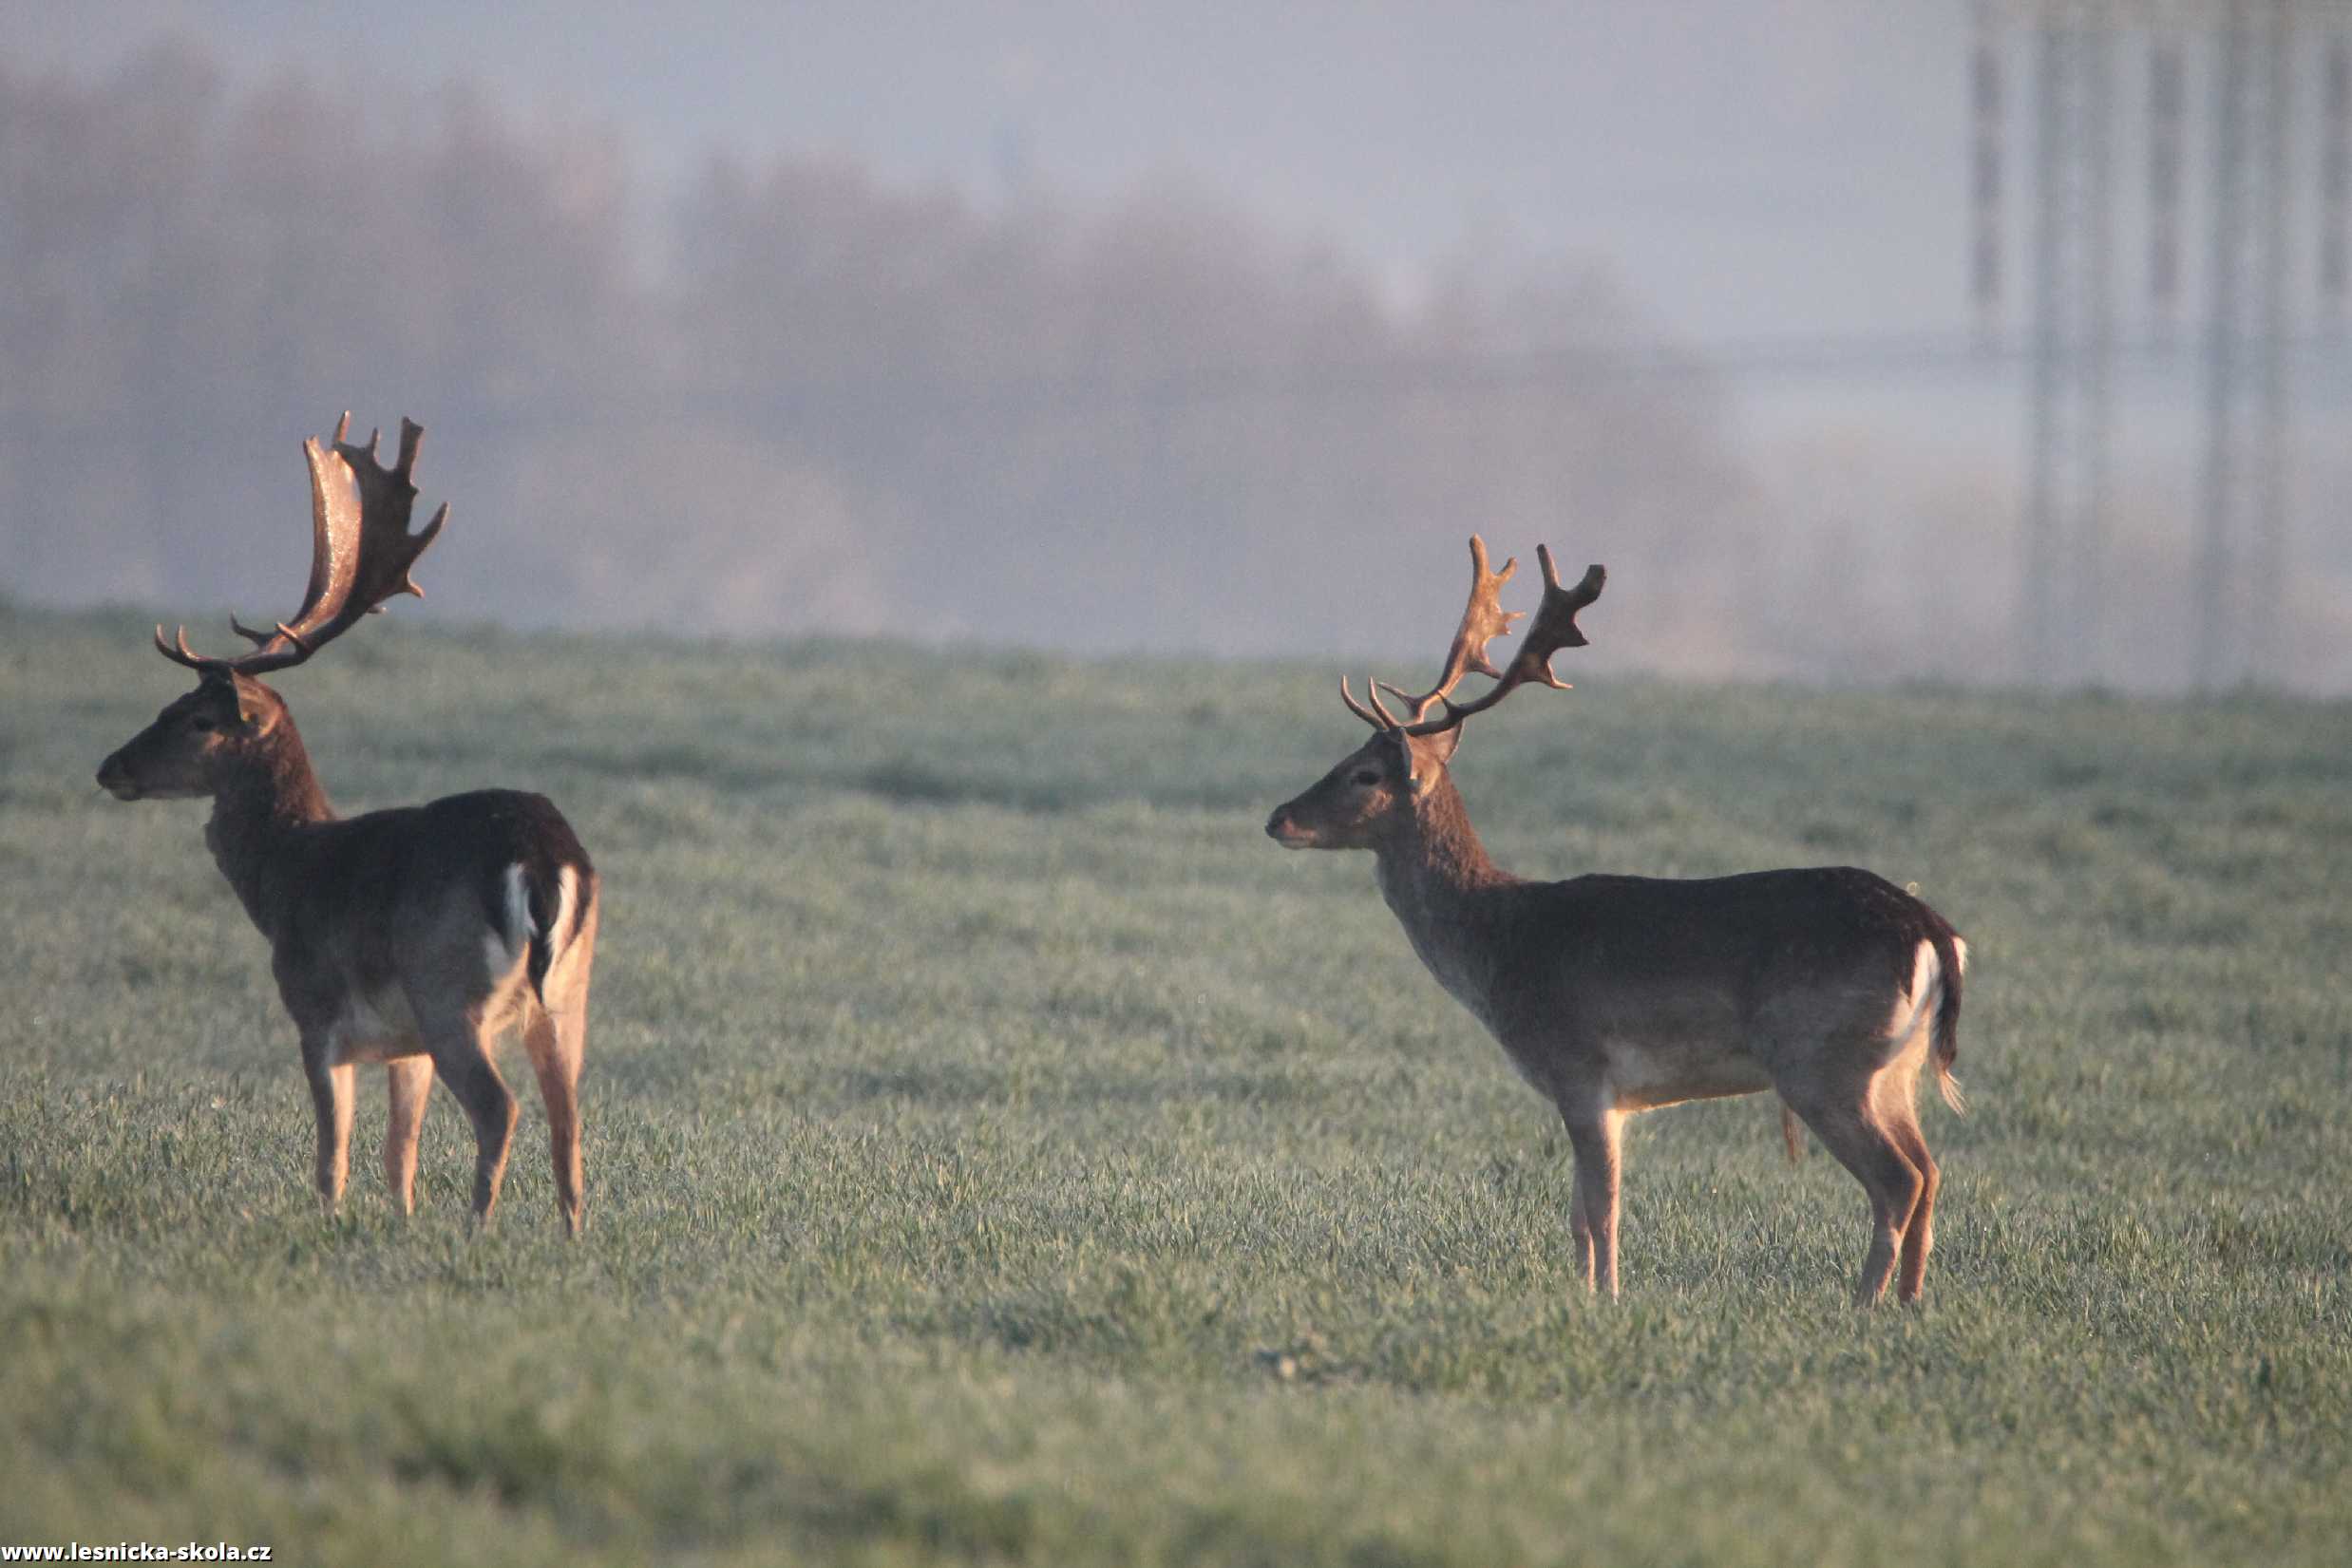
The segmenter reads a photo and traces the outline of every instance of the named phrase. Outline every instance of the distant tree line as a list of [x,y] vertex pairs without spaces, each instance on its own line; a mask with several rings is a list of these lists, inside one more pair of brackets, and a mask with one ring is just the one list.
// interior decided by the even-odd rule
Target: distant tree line
[[1512,372],[1548,350],[1657,347],[1624,293],[1590,268],[1502,274],[1469,259],[1410,308],[1387,300],[1364,269],[1179,187],[1148,190],[1105,211],[894,189],[838,159],[712,163],[682,191],[648,200],[610,136],[521,123],[476,93],[453,89],[406,112],[360,112],[291,77],[235,90],[200,48],[154,47],[97,82],[0,71],[0,587],[35,599],[128,599],[267,614],[300,590],[303,491],[294,443],[349,404],[366,421],[427,423],[426,493],[451,499],[458,530],[427,584],[436,604],[466,615],[747,633],[838,629],[1102,648],[1441,652],[1468,531],[1522,554],[1540,536],[1575,559],[1608,558],[1642,604],[1609,626],[1613,643],[1668,665],[1737,663],[1743,580],[1761,554],[1737,524],[1744,481],[1721,436],[1717,389],[1695,370],[1626,381]]

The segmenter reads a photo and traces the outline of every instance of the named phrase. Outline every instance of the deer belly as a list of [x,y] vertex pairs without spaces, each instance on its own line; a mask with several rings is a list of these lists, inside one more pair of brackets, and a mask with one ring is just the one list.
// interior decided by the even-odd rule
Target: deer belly
[[1606,1047],[1607,1081],[1612,1097],[1621,1109],[1650,1109],[1691,1100],[1735,1096],[1771,1088],[1772,1079],[1762,1064],[1744,1052],[1725,1053],[1718,1046],[1687,1047],[1620,1039]]
[[420,1048],[416,1020],[404,992],[396,985],[372,992],[352,990],[346,998],[344,1013],[337,1021],[331,1054],[334,1063],[379,1063],[417,1053]]

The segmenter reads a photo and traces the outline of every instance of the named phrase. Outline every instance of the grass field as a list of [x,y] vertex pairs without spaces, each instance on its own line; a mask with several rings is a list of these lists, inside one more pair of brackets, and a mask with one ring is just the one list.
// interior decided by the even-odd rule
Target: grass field
[[670,1563],[2341,1562],[2352,1535],[2352,708],[2253,700],[2190,706],[1991,694],[1697,690],[1581,672],[1573,695],[1527,694],[1477,727],[1455,772],[1496,858],[1522,874],[1695,874],[1847,860],[1919,885],[1974,944],[1960,1061],[1974,1114],[1925,1113],[1946,1180],[1925,1304],[1859,1316],[1845,1304],[1868,1229],[1860,1188],[1823,1156],[1788,1168],[1769,1101],[1691,1105],[1637,1121],[1629,1138],[1621,1303],[1582,1298],[1570,1264],[1567,1149],[1551,1116],[1413,960],[1360,857],[1284,855],[1261,837],[1263,815],[1356,742],[1326,671],[929,654],[881,645],[718,647],[446,633],[390,617],[283,684],[337,804],[351,811],[494,783],[544,788],[570,813],[607,878],[587,1081],[589,1229],[561,1240],[533,1094],[495,1229],[465,1222],[471,1142],[446,1094],[427,1119],[417,1219],[392,1219],[374,1163],[384,1088],[363,1072],[352,1193],[330,1224],[309,1193],[311,1114],[263,949],[202,849],[200,804],[116,805],[92,785],[94,765],[184,684],[143,647],[148,616],[12,614],[0,632],[0,1542],[269,1541],[286,1562]]

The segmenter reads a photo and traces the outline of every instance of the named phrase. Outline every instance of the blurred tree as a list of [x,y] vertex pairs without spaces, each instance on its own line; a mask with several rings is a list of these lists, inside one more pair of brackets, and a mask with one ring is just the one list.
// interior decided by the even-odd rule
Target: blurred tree
[[[1608,628],[1611,652],[1672,667],[1736,668],[1744,652],[1742,480],[1710,378],[1666,351],[1622,287],[1589,268],[1499,270],[1467,257],[1416,303],[1391,300],[1364,270],[1181,184],[1158,184],[1099,210],[1057,206],[1032,194],[989,209],[939,190],[895,190],[842,160],[716,161],[650,220],[610,136],[515,121],[475,90],[354,104],[289,74],[235,93],[198,47],[155,47],[99,82],[0,77],[0,453],[8,590],[53,599],[138,598],[266,615],[295,595],[303,512],[294,442],[350,406],[363,421],[427,423],[427,498],[450,497],[466,550],[428,576],[435,609],[511,620],[648,623],[737,633],[891,629],[1071,646],[1436,654],[1468,532],[1521,555],[1542,537],[1574,559],[1609,558],[1641,607]],[[1580,376],[1590,353],[1655,362],[1656,374]]]

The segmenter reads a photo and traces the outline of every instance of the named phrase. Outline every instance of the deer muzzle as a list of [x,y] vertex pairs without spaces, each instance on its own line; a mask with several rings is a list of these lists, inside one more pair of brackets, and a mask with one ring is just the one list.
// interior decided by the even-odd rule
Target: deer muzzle
[[106,758],[97,772],[96,783],[120,802],[137,801],[141,795],[141,790],[124,761],[123,750],[119,750]]
[[1298,823],[1291,814],[1291,807],[1286,804],[1276,809],[1268,819],[1265,828],[1267,835],[1284,847],[1297,849],[1310,847],[1314,841],[1312,833]]

